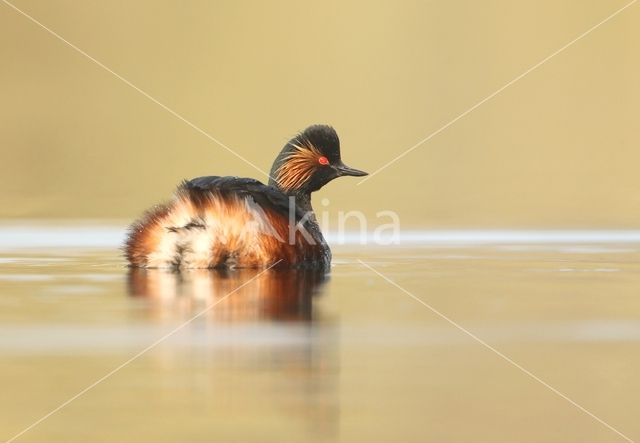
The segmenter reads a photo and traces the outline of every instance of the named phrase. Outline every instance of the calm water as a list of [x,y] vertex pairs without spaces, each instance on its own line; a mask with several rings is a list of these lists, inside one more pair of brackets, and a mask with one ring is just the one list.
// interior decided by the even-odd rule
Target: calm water
[[203,314],[20,437],[17,441],[423,441],[625,441],[622,437],[536,381],[361,264],[360,259],[632,439],[640,439],[640,376],[640,243],[633,236],[557,238],[511,237],[492,234],[494,238],[462,237],[441,241],[419,236],[401,246],[376,247],[353,244],[334,247],[334,265],[330,276],[291,272],[185,272],[181,274],[159,271],[128,272],[116,248],[121,232],[91,226],[74,238],[73,230],[26,232],[5,227],[0,232],[0,437],[6,441],[197,314]]

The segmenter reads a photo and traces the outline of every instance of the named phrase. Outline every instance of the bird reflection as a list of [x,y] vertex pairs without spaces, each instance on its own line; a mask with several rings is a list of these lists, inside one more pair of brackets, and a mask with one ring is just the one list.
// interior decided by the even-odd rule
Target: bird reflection
[[205,315],[216,320],[227,321],[248,321],[263,320],[286,321],[310,321],[314,318],[313,307],[313,300],[319,293],[327,278],[325,271],[309,270],[271,269],[266,271],[251,269],[222,270],[214,269],[197,269],[177,271],[158,269],[130,268],[128,284],[129,294],[134,297],[143,297],[156,302],[152,304],[156,314],[163,317],[170,316],[184,317],[195,314],[211,306]]
[[[203,312],[209,328],[190,327],[182,334],[192,346],[162,347],[152,354],[153,374],[164,374],[170,387],[185,379],[185,365],[200,377],[186,378],[197,385],[197,394],[190,394],[189,401],[203,401],[205,412],[216,416],[236,417],[246,413],[259,415],[262,407],[256,399],[267,402],[272,418],[292,423],[305,435],[333,441],[337,432],[339,412],[337,369],[339,355],[334,321],[323,318],[320,322],[312,304],[328,278],[323,271],[272,269],[265,271],[245,269],[229,270],[185,270],[179,271],[132,268],[129,272],[128,288],[133,300],[144,300],[142,311],[134,308],[133,313],[159,323],[183,323]],[[171,390],[172,399],[177,391]],[[161,395],[154,391],[149,395]],[[225,402],[232,397],[234,402]]]

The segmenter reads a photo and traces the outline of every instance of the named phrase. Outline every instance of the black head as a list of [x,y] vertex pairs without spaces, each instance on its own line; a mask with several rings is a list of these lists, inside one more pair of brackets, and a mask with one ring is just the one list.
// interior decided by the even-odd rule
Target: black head
[[314,125],[309,127],[288,142],[275,160],[270,173],[270,184],[278,187],[288,194],[309,193],[316,191],[335,178],[342,176],[364,176],[368,173],[348,167],[342,163],[340,152],[340,143],[337,133],[332,127],[324,125]]

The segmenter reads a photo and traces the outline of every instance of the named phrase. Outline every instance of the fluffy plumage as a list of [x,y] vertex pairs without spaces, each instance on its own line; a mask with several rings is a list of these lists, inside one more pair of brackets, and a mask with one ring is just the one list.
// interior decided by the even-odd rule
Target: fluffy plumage
[[[275,188],[265,185],[254,179],[231,177],[202,177],[182,183],[170,203],[154,207],[132,226],[125,248],[126,257],[133,266],[155,268],[178,267],[203,268],[236,267],[267,267],[279,261],[278,266],[315,268],[328,266],[330,259],[330,253],[322,236],[314,221],[303,220],[304,212],[299,208],[290,214],[288,196]],[[307,239],[300,230],[293,231],[293,241],[290,241],[289,217],[297,223],[303,221],[302,225],[311,235],[311,240]]]

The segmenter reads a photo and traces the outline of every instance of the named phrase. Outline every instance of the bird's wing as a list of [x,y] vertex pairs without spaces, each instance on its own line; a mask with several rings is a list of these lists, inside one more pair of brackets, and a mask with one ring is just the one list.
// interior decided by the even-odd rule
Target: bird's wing
[[[236,196],[246,198],[250,198],[257,204],[264,208],[274,210],[288,217],[289,209],[289,197],[281,191],[275,187],[266,185],[259,181],[251,178],[244,178],[232,176],[204,176],[185,181],[181,184],[180,188],[188,192],[191,197],[196,198],[212,193],[225,197]],[[300,211],[296,209],[296,219],[299,220],[304,214]]]

